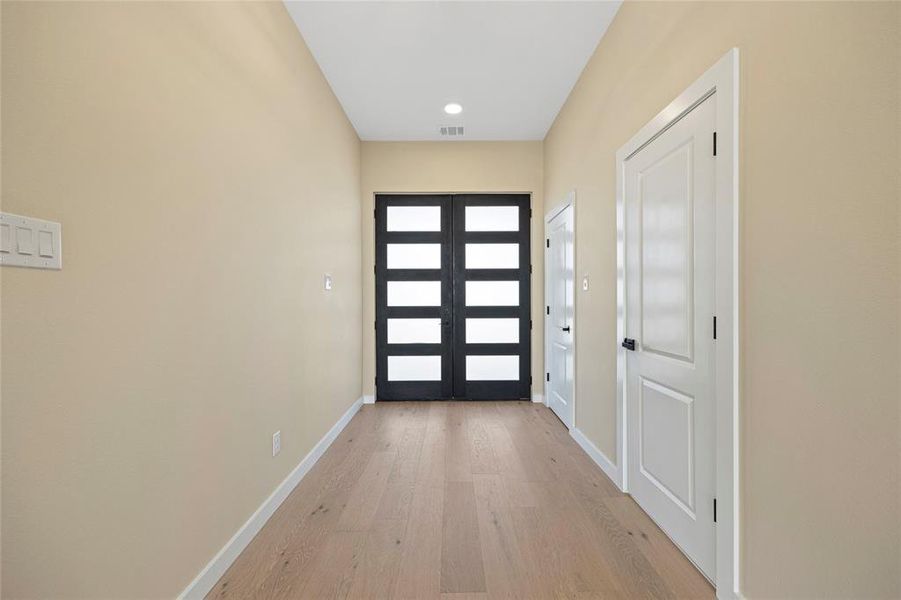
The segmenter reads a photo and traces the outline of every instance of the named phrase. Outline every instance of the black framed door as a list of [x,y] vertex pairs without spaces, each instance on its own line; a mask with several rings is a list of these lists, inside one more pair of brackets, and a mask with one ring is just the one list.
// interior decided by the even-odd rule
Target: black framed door
[[375,212],[376,238],[376,393],[378,399],[505,399],[528,398],[530,393],[530,298],[529,195],[523,194],[461,195],[377,195]]
[[528,195],[456,195],[453,200],[454,294],[454,396],[460,398],[485,399],[520,399],[529,397],[531,385],[529,380],[530,366],[530,199]]
[[375,264],[376,284],[376,389],[377,399],[447,399],[453,397],[453,312],[453,273],[451,196],[377,195],[375,212],[376,240]]

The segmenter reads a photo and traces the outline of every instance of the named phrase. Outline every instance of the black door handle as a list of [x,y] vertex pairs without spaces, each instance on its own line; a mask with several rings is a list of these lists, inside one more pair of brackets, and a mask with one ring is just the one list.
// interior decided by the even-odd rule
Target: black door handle
[[622,343],[622,347],[628,350],[633,351],[635,350],[635,339],[625,338]]
[[566,326],[561,328],[561,330],[565,332],[570,332],[570,328],[569,326]]

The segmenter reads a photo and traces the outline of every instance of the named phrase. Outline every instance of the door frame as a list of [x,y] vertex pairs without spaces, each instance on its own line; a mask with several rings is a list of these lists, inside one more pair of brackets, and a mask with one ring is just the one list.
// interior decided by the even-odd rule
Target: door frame
[[[567,208],[571,208],[573,217],[573,278],[571,283],[573,303],[573,311],[571,327],[572,331],[573,374],[571,387],[572,422],[568,425],[570,432],[576,431],[576,375],[578,366],[577,361],[577,341],[578,329],[576,325],[576,276],[577,270],[576,233],[576,190],[571,190],[566,195],[563,202],[546,213],[544,219],[544,236],[547,240],[547,229],[550,221],[561,213]],[[548,369],[550,353],[550,339],[549,334],[550,324],[545,313],[544,324],[544,358],[545,372],[549,373]],[[549,295],[549,283],[548,254],[544,251],[544,293],[546,306]],[[550,408],[547,381],[547,374],[542,384],[544,405]]]
[[739,50],[733,47],[708,70],[631,138],[616,153],[617,298],[617,462],[616,469],[617,483],[625,493],[629,491],[626,386],[626,354],[620,344],[625,332],[626,310],[624,190],[625,162],[698,105],[715,93],[716,105],[716,154],[715,169],[716,217],[715,278],[717,341],[715,345],[716,475],[717,520],[715,541],[716,571],[715,585],[718,598],[739,598],[739,499],[739,374],[739,186]]

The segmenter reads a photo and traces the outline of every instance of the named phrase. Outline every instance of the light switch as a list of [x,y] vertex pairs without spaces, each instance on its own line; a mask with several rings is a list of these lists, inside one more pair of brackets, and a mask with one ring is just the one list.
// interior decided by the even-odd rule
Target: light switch
[[59,223],[7,213],[0,212],[0,265],[44,269],[61,269],[61,256],[62,252],[61,227]]
[[332,276],[328,274],[324,274],[324,288],[327,292],[332,290]]
[[0,252],[7,253],[11,251],[12,238],[11,227],[8,223],[0,223]]
[[16,227],[17,253],[23,255],[33,255],[33,230],[28,227]]
[[51,258],[54,256],[53,247],[53,236],[51,231],[43,230],[38,230],[38,252],[40,257]]
[[582,283],[582,290],[584,291],[588,291],[589,289],[589,279],[587,274],[583,276]]

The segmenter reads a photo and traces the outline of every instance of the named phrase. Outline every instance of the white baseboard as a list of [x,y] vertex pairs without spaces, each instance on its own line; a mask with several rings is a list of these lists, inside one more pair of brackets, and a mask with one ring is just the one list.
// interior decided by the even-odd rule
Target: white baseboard
[[362,398],[362,403],[365,404],[374,404],[375,402],[375,396],[373,395],[364,395]]
[[737,591],[727,590],[720,590],[718,587],[715,591],[717,600],[746,600],[746,597]]
[[205,597],[229,567],[262,528],[276,510],[315,464],[362,406],[366,397],[358,398],[338,421],[300,462],[225,545],[201,571],[197,576],[177,597],[181,600]]
[[544,397],[542,394],[538,393],[534,393],[532,396],[532,401],[535,403],[539,403],[544,404]]
[[578,429],[574,427],[570,431],[570,435],[589,456],[616,485],[621,490],[623,490],[622,473],[620,469],[600,450]]

